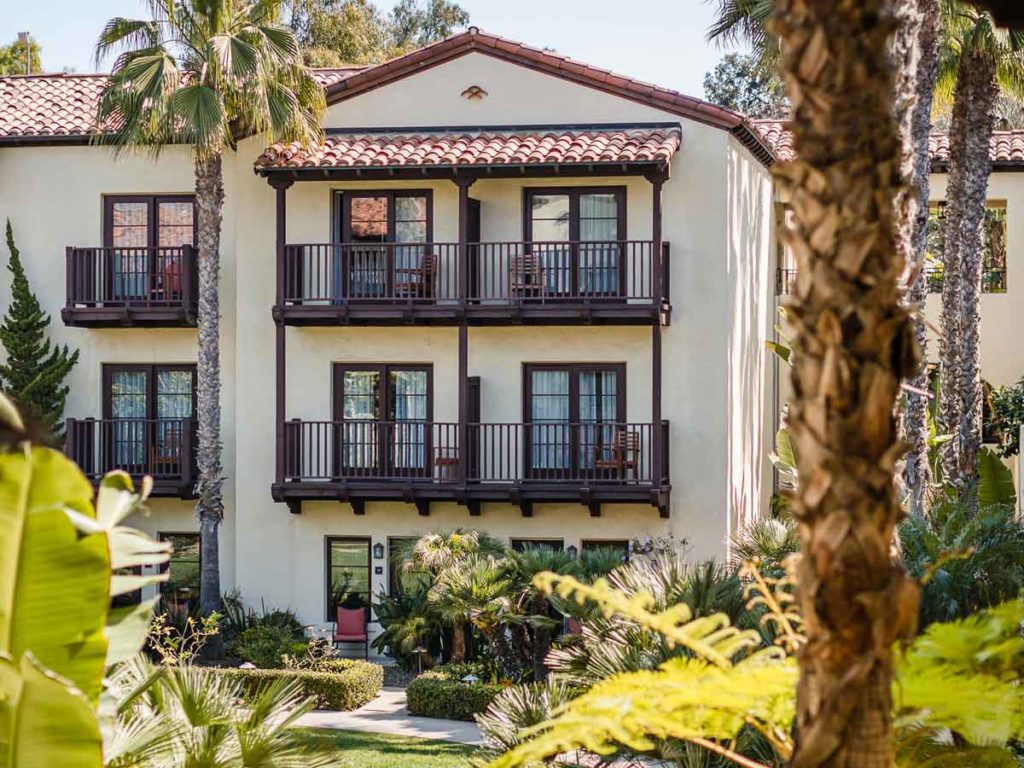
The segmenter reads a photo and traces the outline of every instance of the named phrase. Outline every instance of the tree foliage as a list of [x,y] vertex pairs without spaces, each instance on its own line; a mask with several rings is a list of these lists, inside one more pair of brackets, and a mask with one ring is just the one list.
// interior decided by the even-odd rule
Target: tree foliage
[[[18,40],[15,41],[7,45],[0,45],[0,76],[15,75],[26,75],[26,46]],[[30,69],[33,74],[42,73],[41,48],[38,42],[30,36],[28,47]]]
[[67,345],[54,346],[46,336],[51,317],[42,308],[38,299],[31,289],[15,243],[11,224],[8,219],[6,226],[6,240],[9,253],[8,269],[12,277],[10,304],[0,326],[0,340],[7,354],[7,360],[0,367],[0,384],[5,392],[22,410],[30,421],[37,421],[55,438],[62,432],[61,421],[69,388],[64,382],[79,359],[79,351],[70,351]]
[[711,102],[753,118],[783,118],[788,114],[789,105],[783,84],[775,69],[753,55],[731,53],[724,56],[712,71],[706,74],[704,80],[705,98]]
[[386,15],[371,0],[292,0],[290,25],[302,45],[305,62],[310,66],[333,67],[345,65],[378,63],[448,37],[457,29],[468,24],[470,15],[459,5],[448,0],[399,0]]

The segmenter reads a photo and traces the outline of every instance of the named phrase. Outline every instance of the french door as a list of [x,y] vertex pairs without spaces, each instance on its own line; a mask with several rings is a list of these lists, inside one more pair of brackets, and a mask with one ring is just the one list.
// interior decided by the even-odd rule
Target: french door
[[395,277],[421,268],[431,234],[431,195],[429,190],[394,190],[374,192],[338,192],[336,206],[339,218],[335,230],[341,242],[334,259],[334,294],[344,298],[366,299],[394,297]]
[[115,300],[130,303],[168,303],[181,301],[182,271],[181,245],[194,245],[196,223],[194,197],[189,195],[168,196],[108,196],[104,198],[104,246],[110,249],[110,258],[104,269],[108,288],[106,294]]
[[334,368],[334,421],[338,423],[335,444],[336,463],[339,475],[345,477],[431,477],[431,421],[432,411],[431,383],[432,371],[430,366],[391,364],[337,364]]
[[555,364],[551,365],[526,365],[524,373],[525,390],[524,404],[528,449],[526,475],[533,478],[571,479],[599,476],[598,463],[609,458],[613,447],[617,425],[625,421],[625,365]]
[[155,476],[176,476],[184,473],[183,462],[191,461],[191,457],[182,455],[185,429],[191,429],[195,397],[195,367],[190,365],[108,365],[103,368],[104,388],[103,416],[107,423],[104,453],[108,468],[120,468],[132,474],[151,474]]
[[624,248],[620,242],[625,236],[625,189],[620,187],[573,188],[546,188],[526,190],[525,238],[531,253],[539,258],[546,294],[556,296],[613,297],[625,294]]

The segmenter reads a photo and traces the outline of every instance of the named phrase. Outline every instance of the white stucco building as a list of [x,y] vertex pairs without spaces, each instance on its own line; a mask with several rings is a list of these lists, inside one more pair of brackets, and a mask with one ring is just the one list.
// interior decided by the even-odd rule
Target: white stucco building
[[[328,98],[325,145],[310,152],[248,136],[226,159],[221,283],[225,521],[220,533],[223,583],[253,601],[295,609],[305,623],[328,623],[339,582],[363,597],[389,588],[389,555],[397,540],[455,526],[478,527],[515,542],[544,540],[563,547],[624,546],[634,537],[674,535],[695,558],[726,557],[729,533],[764,510],[774,483],[765,455],[775,422],[775,367],[764,351],[776,314],[776,202],[769,168],[785,140],[779,132],[698,100],[474,30],[378,66],[318,71]],[[0,215],[11,220],[33,288],[54,318],[50,335],[82,352],[69,383],[69,451],[93,475],[116,466],[156,476],[160,495],[137,525],[158,535],[178,535],[178,563],[195,556],[191,454],[195,348],[192,160],[186,147],[120,159],[88,141],[103,75],[0,77]],[[1016,380],[1024,342],[1006,333],[1013,280],[1007,293],[985,298],[985,364],[998,384]],[[992,192],[1008,205],[1010,273],[1024,252],[1017,240],[1024,186],[1010,173],[995,175]]]

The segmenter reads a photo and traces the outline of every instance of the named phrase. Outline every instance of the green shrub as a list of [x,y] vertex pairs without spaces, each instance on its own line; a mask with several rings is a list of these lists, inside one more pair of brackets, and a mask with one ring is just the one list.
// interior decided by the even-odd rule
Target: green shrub
[[410,714],[431,717],[458,720],[472,721],[475,714],[483,713],[505,686],[498,684],[477,682],[469,683],[451,679],[442,672],[432,671],[421,674],[407,686],[407,708]]
[[261,668],[268,669],[276,669],[282,666],[282,656],[293,652],[293,645],[297,642],[289,628],[276,626],[255,626],[243,631],[234,642],[231,650],[236,656]]
[[479,659],[474,661],[447,663],[434,667],[431,671],[442,675],[449,680],[461,681],[466,677],[473,674],[480,682],[490,683],[499,683],[501,678],[501,670],[499,665],[492,660]]
[[365,704],[377,696],[383,684],[383,668],[379,665],[359,660],[341,660],[331,663],[338,671],[327,672],[300,670],[256,669],[210,669],[213,673],[226,677],[241,684],[247,698],[254,699],[262,689],[280,679],[296,679],[301,682],[304,695],[315,698],[317,709],[342,710],[353,710]]

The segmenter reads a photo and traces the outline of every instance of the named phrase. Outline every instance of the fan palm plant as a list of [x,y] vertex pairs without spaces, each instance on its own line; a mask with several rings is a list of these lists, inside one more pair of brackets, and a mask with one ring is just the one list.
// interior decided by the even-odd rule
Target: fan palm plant
[[977,475],[978,455],[982,442],[982,408],[983,394],[980,370],[980,297],[982,292],[984,239],[983,224],[987,203],[988,180],[991,171],[990,142],[995,126],[994,108],[1000,89],[1019,96],[1024,94],[1024,33],[998,29],[988,13],[952,0],[943,0],[943,46],[939,67],[939,92],[947,96],[953,93],[953,114],[950,139],[950,164],[944,232],[940,375],[940,421],[945,431],[955,436],[943,448],[943,469],[946,480],[962,490],[970,486]]
[[310,146],[322,140],[321,118],[325,110],[325,93],[302,63],[300,48],[292,31],[280,25],[281,0],[146,0],[149,19],[111,18],[95,45],[97,62],[112,54],[118,54],[98,106],[97,124],[103,128],[97,139],[122,151],[143,148],[155,154],[169,144],[191,145],[194,157],[198,250],[197,466],[197,512],[200,520],[202,561],[200,604],[205,615],[218,608],[220,595],[218,529],[223,517],[221,439],[220,311],[219,307],[220,239],[224,193],[222,161],[240,135],[265,134],[269,140],[294,140]]

